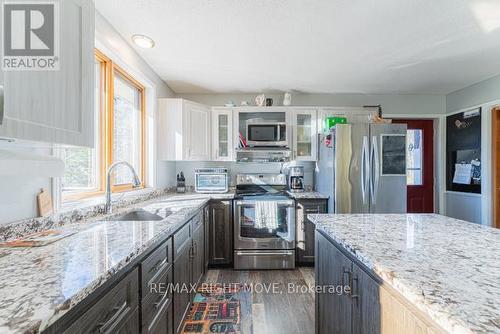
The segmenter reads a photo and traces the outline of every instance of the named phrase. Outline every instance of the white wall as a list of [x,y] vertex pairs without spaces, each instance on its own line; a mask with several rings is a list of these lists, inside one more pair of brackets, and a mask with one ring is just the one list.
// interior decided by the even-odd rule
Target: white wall
[[446,108],[448,114],[465,108],[468,108],[494,101],[500,99],[500,75],[499,75],[451,93],[446,96]]
[[[113,61],[117,61],[121,65],[125,65],[125,70],[130,70],[132,75],[136,75],[145,80],[149,89],[149,98],[155,103],[158,97],[172,97],[174,93],[166,84],[105,19],[102,15],[96,12],[96,46],[104,49],[112,54]],[[0,224],[37,216],[36,195],[42,188],[51,189],[52,180],[50,178],[0,177]],[[0,147],[15,150],[23,150],[27,152],[48,155],[52,154],[52,147],[46,144],[22,142],[10,143],[0,142]],[[157,167],[157,171],[160,175],[157,181],[159,187],[170,185],[174,183],[168,176],[175,175],[175,163],[167,162],[160,162]],[[155,114],[155,110],[151,110],[151,114]],[[156,108],[154,103],[150,107]]]
[[[182,171],[186,178],[186,186],[194,186],[195,181],[194,176],[195,171],[197,168],[210,167],[223,167],[227,168],[230,175],[230,186],[235,186],[236,175],[242,173],[279,173],[281,168],[281,163],[272,163],[260,164],[228,162],[176,162],[176,174],[178,174]],[[296,164],[304,166],[304,182],[306,186],[313,186],[314,171],[315,163],[311,162],[302,162]]]
[[[0,176],[0,224],[9,222],[25,218],[37,216],[37,209],[36,196],[42,188],[51,191],[51,178],[20,176]],[[15,151],[41,155],[50,155],[52,151],[51,146],[46,144],[40,143],[21,142],[9,143],[0,141],[0,149],[14,150]]]
[[492,159],[492,146],[491,127],[492,121],[491,108],[500,104],[500,75],[448,94],[446,97],[446,109],[448,114],[450,114],[469,109],[482,107],[482,151],[481,155],[482,167],[482,194],[459,194],[448,192],[445,193],[446,199],[446,214],[458,218],[486,225],[492,225],[493,221],[492,212],[492,171],[491,167]]

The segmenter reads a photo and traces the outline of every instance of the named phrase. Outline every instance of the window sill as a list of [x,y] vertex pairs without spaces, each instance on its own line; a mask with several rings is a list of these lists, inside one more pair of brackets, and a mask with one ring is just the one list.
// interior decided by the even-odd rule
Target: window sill
[[[103,205],[105,204],[105,195],[101,195],[92,197],[75,200],[69,200],[61,204],[60,208],[58,213],[62,213],[72,211],[72,210],[85,208]],[[112,203],[132,201],[140,198],[141,197],[149,195],[156,190],[153,188],[144,188],[135,190],[119,193],[112,193]]]

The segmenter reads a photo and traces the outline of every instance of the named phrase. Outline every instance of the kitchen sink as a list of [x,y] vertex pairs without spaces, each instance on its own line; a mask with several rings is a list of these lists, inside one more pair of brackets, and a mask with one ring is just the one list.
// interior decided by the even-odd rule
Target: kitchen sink
[[164,218],[158,215],[149,212],[144,210],[135,210],[137,211],[133,211],[108,220],[113,221],[159,221],[164,219]]

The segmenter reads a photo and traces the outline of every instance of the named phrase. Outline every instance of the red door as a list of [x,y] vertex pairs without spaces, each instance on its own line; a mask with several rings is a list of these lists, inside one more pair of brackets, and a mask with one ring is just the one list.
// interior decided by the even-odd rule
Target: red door
[[407,124],[408,128],[407,135],[407,211],[410,213],[434,213],[434,128],[432,120],[404,120],[394,120],[394,123],[400,123]]

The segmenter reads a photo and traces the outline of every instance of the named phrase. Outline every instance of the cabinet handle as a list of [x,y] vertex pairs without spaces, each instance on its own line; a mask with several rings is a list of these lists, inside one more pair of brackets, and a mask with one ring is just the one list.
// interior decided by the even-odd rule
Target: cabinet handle
[[194,250],[193,243],[190,247],[189,252],[189,258],[192,259],[194,258],[193,252],[194,254]]
[[165,302],[168,298],[168,294],[165,292],[161,299],[160,300],[160,301],[154,303],[153,305],[155,309],[157,309],[165,303]]
[[345,278],[347,274],[347,280],[349,283],[348,285],[350,288],[349,292],[346,294],[349,295],[352,293],[351,278],[352,272],[345,267],[343,265],[342,270],[343,270],[342,274],[342,278],[341,283],[342,283],[342,287],[346,287]]
[[[352,276],[351,277],[351,298],[356,299],[360,298],[359,297],[358,291],[359,281],[357,276]],[[356,294],[354,291],[354,282],[356,282]],[[351,274],[352,275],[352,271]]]
[[115,311],[115,312],[109,320],[104,323],[100,323],[95,327],[97,328],[99,333],[103,333],[107,331],[107,329],[113,325],[122,315],[124,313],[128,311],[127,304],[126,300],[122,305],[114,307],[112,310]]
[[167,258],[166,258],[162,260],[158,260],[154,266],[152,266],[152,267],[149,271],[149,272],[156,271],[160,268],[166,263],[167,263]]

